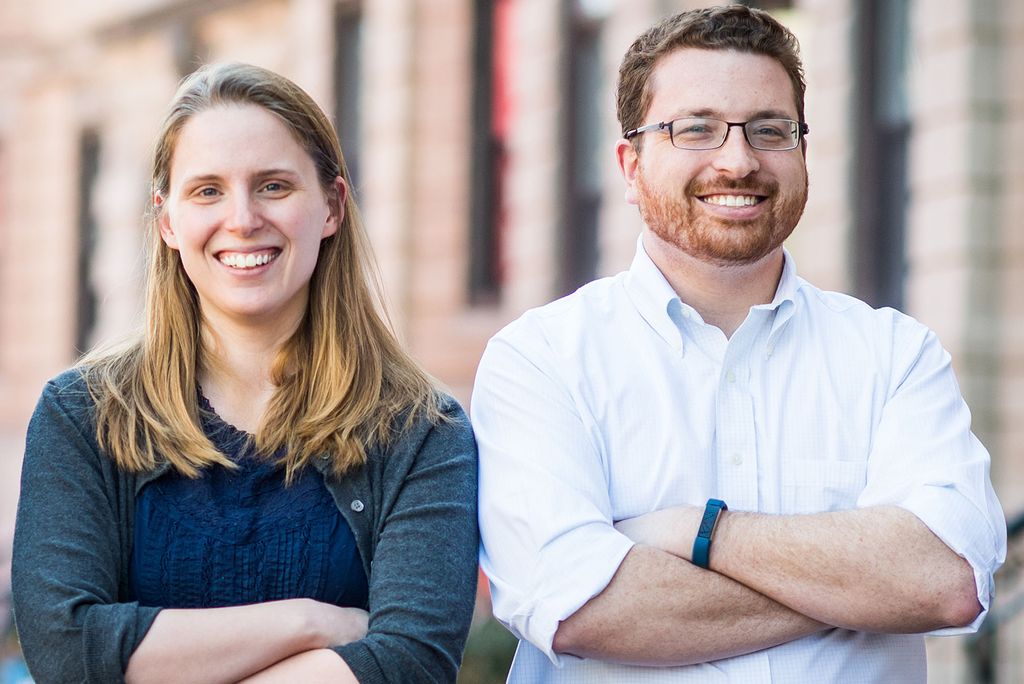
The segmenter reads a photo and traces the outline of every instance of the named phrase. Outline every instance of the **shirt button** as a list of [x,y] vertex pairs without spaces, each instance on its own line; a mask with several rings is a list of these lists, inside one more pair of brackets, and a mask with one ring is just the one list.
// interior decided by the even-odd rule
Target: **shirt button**
[[732,454],[731,458],[731,462],[735,465],[741,465],[743,462],[743,456],[737,452]]
[[354,512],[360,512],[364,510],[364,503],[360,500],[356,499],[351,502],[350,507]]
[[726,377],[728,382],[730,383],[734,383],[736,378],[734,372],[730,370],[730,371],[727,372]]

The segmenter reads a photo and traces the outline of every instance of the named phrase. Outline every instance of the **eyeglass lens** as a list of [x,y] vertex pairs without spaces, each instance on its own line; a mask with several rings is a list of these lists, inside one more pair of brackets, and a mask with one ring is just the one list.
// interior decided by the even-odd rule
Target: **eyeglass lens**
[[[705,118],[682,118],[672,121],[671,129],[673,145],[682,149],[701,150],[717,148],[725,142],[731,124],[721,120]],[[748,143],[756,149],[769,150],[786,150],[795,148],[799,142],[799,127],[798,122],[786,119],[759,119],[747,122],[742,127]]]

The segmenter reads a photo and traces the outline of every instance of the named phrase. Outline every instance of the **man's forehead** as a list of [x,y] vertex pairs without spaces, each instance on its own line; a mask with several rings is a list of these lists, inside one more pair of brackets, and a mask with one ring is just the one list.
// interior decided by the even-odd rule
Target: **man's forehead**
[[796,96],[789,76],[780,62],[773,57],[749,52],[683,47],[659,57],[653,68],[648,85],[651,94],[650,111],[658,116],[723,116],[728,112],[740,112],[745,116],[770,116],[796,117]]

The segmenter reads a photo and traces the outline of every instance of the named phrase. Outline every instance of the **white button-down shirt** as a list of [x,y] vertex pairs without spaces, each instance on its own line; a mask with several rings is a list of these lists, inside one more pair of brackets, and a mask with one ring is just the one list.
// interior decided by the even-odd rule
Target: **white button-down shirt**
[[614,522],[678,504],[703,505],[709,496],[724,499],[731,509],[788,515],[891,504],[910,510],[974,568],[979,602],[988,611],[994,571],[1005,557],[1005,521],[989,479],[989,455],[970,430],[970,417],[945,352],[930,329],[891,309],[876,310],[846,295],[820,291],[798,277],[789,254],[774,301],[754,308],[730,340],[680,299],[640,245],[630,271],[589,284],[571,296],[527,313],[492,338],[480,364],[472,401],[472,417],[480,448],[481,563],[490,580],[495,615],[522,640],[508,680],[532,684],[547,682],[924,682],[926,665],[923,636],[874,634],[833,629],[744,656],[681,668],[631,667],[553,653],[552,640],[558,625],[606,587],[633,543],[613,527]]

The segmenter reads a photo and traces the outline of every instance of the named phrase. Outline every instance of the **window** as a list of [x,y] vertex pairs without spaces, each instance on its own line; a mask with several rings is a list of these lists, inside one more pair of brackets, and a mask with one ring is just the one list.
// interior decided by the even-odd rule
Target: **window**
[[856,227],[853,242],[853,272],[856,295],[874,306],[900,307],[903,302],[903,285],[905,274],[905,228],[908,199],[907,164],[911,127],[907,96],[907,61],[908,21],[906,0],[866,0],[859,4],[858,29],[859,61],[857,71],[859,100],[856,107],[857,160],[855,202]]
[[491,304],[500,300],[503,275],[501,253],[504,224],[503,201],[507,162],[506,146],[511,110],[509,92],[512,12],[515,0],[496,0],[492,2],[477,2],[475,19],[473,124],[471,225],[469,271],[469,299],[472,304]]
[[747,0],[740,3],[749,7],[763,10],[771,12],[777,10],[783,10],[792,9],[793,5],[793,0]]
[[334,24],[335,36],[335,48],[333,69],[334,77],[334,121],[352,184],[355,188],[359,188],[361,147],[360,107],[361,103],[361,76],[360,72],[362,35],[362,11],[358,2],[343,2],[335,6]]
[[204,56],[208,54],[208,50],[202,43],[197,32],[195,19],[187,14],[183,16],[176,17],[170,25],[170,34],[175,67],[179,77],[183,78],[196,70],[205,61]]
[[97,228],[93,203],[93,192],[98,178],[100,154],[100,138],[94,130],[86,130],[81,134],[79,142],[79,170],[78,251],[76,289],[77,295],[75,337],[75,348],[78,353],[84,353],[92,344],[92,333],[96,322],[97,306],[97,297],[92,278],[93,259],[97,237]]
[[569,0],[566,6],[567,56],[564,116],[566,149],[564,184],[566,203],[563,207],[562,228],[559,238],[560,292],[568,293],[595,277],[598,263],[598,233],[602,191],[602,171],[605,167],[603,159],[602,116],[609,105],[604,97],[601,52],[602,24],[608,10],[608,4],[591,0]]

